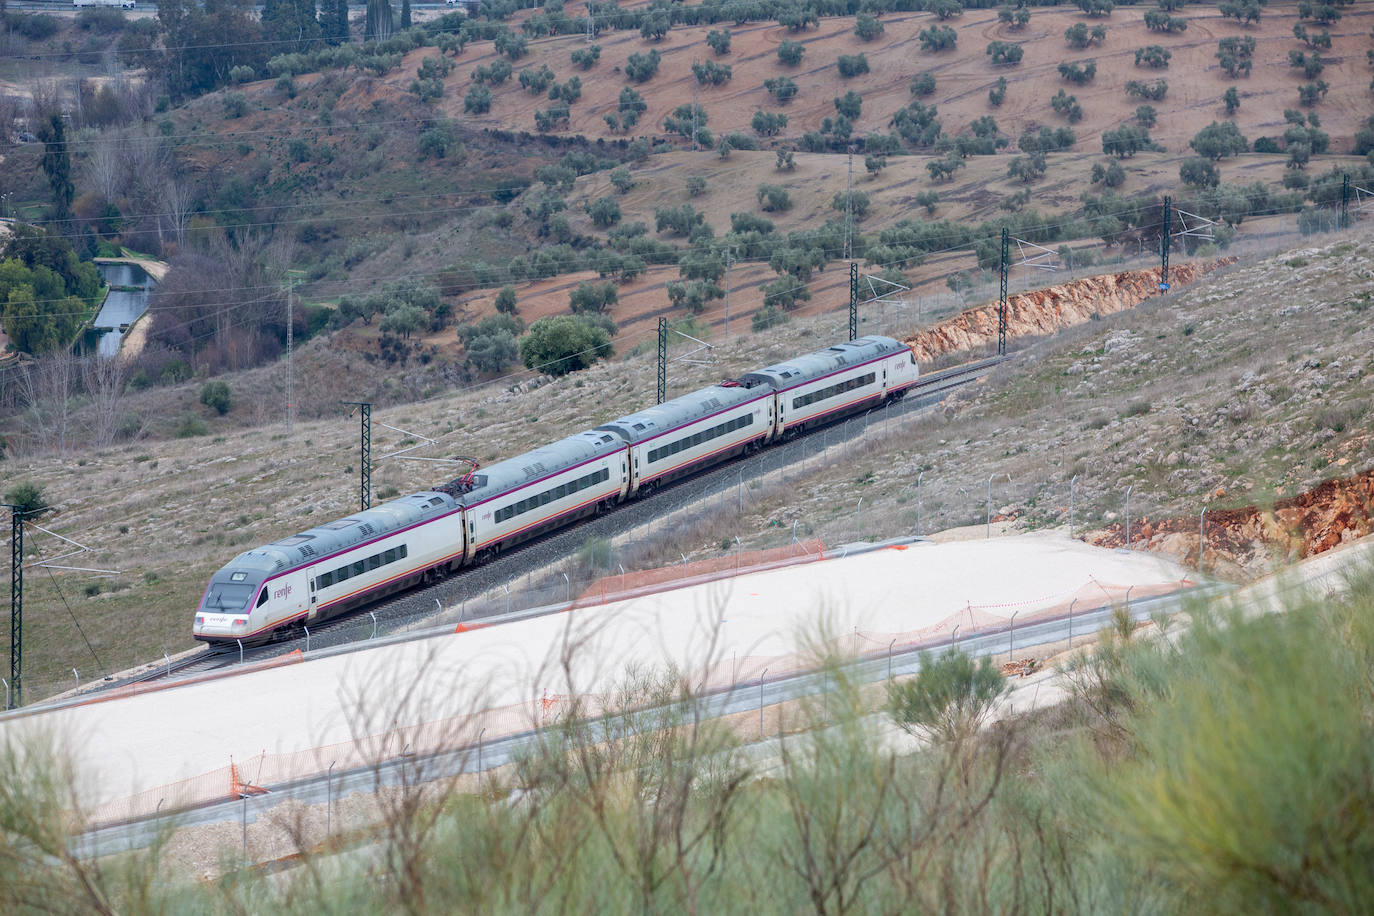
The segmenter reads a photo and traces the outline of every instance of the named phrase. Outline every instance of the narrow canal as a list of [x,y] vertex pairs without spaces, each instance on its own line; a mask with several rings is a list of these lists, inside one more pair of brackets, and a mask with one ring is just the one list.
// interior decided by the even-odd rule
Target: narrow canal
[[113,356],[118,353],[121,337],[138,317],[146,311],[149,299],[156,282],[143,268],[133,264],[121,263],[98,264],[102,276],[111,289],[93,324],[96,330],[103,332],[99,339],[98,351],[101,356]]

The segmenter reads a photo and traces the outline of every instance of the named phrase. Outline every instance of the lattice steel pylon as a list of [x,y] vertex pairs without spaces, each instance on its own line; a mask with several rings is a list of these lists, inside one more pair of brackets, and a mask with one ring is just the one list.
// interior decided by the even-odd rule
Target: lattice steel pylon
[[12,694],[9,708],[14,708],[20,705],[22,666],[23,530],[23,508],[13,505],[7,505],[11,513],[11,600],[10,681]]
[[661,404],[666,400],[666,380],[668,323],[666,318],[660,317],[658,321],[657,348],[658,357],[657,368],[657,398],[656,403]]
[[857,338],[858,322],[858,296],[859,292],[858,267],[857,262],[850,262],[850,286],[848,332],[848,338],[851,342]]
[[371,449],[370,410],[372,406],[370,402],[340,402],[346,405],[359,407],[360,413],[360,481],[359,485],[360,509],[365,510],[370,508],[370,477]]
[[1166,294],[1169,290],[1169,217],[1172,202],[1166,193],[1164,200],[1164,231],[1159,234],[1159,291]]
[[1008,228],[1003,228],[1001,235],[1000,268],[1000,289],[998,315],[998,356],[1005,355],[1008,318],[1008,280],[1009,258],[1009,232]]
[[1345,229],[1350,227],[1350,209],[1349,205],[1351,193],[1351,187],[1349,174],[1345,173],[1342,177],[1342,186],[1339,227]]

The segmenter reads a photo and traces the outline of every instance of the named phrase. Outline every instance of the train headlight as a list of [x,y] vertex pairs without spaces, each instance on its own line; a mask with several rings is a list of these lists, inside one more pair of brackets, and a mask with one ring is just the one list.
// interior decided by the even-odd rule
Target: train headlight
[[238,628],[242,628],[246,626],[248,622],[247,619],[242,618],[238,618],[233,621],[233,627],[237,629]]
[[202,616],[197,616],[195,620],[197,626],[203,626],[205,622],[205,618]]

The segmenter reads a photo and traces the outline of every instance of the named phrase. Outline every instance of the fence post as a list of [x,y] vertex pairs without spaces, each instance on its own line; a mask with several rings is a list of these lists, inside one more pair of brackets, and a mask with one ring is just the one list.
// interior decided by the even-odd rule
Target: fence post
[[922,481],[924,470],[918,473],[917,486],[916,484],[917,494],[916,533],[918,537],[922,535],[921,522],[922,496]]
[[763,697],[764,681],[769,668],[765,668],[760,676],[759,687],[759,735],[761,739],[764,733],[763,714]]
[[327,770],[326,789],[327,787],[327,817],[326,838],[332,833],[332,770],[337,762],[337,760],[331,762]]
[[1205,521],[1206,507],[1201,510],[1199,522],[1199,548],[1198,567],[1201,569],[1203,562],[1205,547]]
[[1075,501],[1075,494],[1077,475],[1073,475],[1071,479],[1070,494],[1070,505],[1069,536],[1073,540]]
[[1133,484],[1128,487],[1126,495],[1125,543],[1125,549],[1130,550],[1131,543],[1130,536],[1130,523],[1131,519],[1130,510],[1130,499],[1133,488]]

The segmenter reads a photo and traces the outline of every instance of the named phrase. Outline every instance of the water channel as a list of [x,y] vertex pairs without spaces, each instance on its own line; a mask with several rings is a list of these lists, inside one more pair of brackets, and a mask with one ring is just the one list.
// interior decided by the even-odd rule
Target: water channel
[[118,353],[122,336],[133,322],[146,311],[149,299],[156,282],[143,268],[135,264],[119,263],[104,263],[97,266],[106,283],[111,287],[106,299],[93,323],[93,327],[100,332],[98,351],[101,356],[112,357]]

